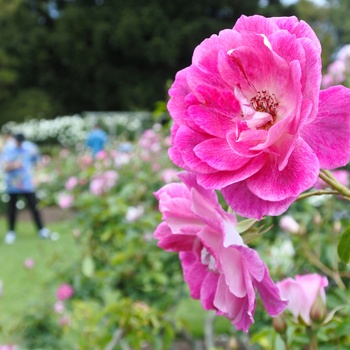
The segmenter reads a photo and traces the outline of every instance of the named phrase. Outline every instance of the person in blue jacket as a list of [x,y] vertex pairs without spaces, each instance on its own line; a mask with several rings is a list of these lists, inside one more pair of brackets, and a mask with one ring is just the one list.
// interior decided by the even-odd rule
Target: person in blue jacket
[[95,124],[93,128],[88,134],[86,142],[86,144],[91,150],[94,157],[96,156],[96,154],[103,150],[104,150],[108,137],[106,132],[97,124]]
[[37,207],[37,200],[33,178],[33,173],[34,167],[39,159],[40,154],[38,147],[34,144],[26,140],[23,134],[14,135],[15,143],[12,147],[6,147],[2,155],[3,167],[5,174],[5,179],[6,191],[9,195],[8,212],[8,231],[5,237],[5,243],[11,244],[15,241],[16,237],[15,229],[17,210],[16,204],[17,200],[20,195],[25,197],[32,215],[34,221],[38,230],[38,234],[40,238],[49,238],[50,234],[49,230],[43,226],[41,215]]

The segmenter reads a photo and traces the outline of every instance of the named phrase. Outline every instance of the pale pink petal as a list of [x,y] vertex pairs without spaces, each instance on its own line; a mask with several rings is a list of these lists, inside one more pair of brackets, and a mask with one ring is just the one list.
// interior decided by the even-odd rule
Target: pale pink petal
[[232,248],[227,248],[219,247],[218,251],[218,255],[220,259],[220,263],[223,274],[224,274],[226,283],[230,292],[239,298],[245,297],[247,292],[245,283],[244,278],[245,273],[241,255],[236,249]]
[[187,234],[178,234],[174,235],[171,231],[168,225],[163,221],[156,229],[154,233],[154,238],[158,240],[157,246],[168,251],[178,252],[181,251],[191,251],[193,247],[195,236],[191,236]]
[[319,294],[325,302],[325,293],[324,289],[328,284],[328,279],[315,273],[316,274],[297,275],[295,279],[288,278],[276,284],[283,299],[288,299],[288,308],[296,319],[300,315],[307,324],[310,324],[310,311]]
[[324,287],[328,286],[328,282],[327,278],[318,274],[314,273],[315,274],[297,275],[295,276],[295,280],[301,285],[307,295],[307,302],[311,309],[312,306],[315,301],[321,290],[324,290]]
[[246,246],[235,246],[234,248],[238,250],[240,253],[242,257],[243,263],[246,270],[253,278],[259,282],[261,282],[265,276],[265,272],[266,266],[262,259],[261,259],[256,251]]
[[211,310],[215,309],[214,302],[215,295],[217,291],[218,280],[219,278],[219,274],[215,273],[208,273],[204,279],[201,288],[200,293],[200,297],[202,305],[205,310]]
[[[217,290],[213,304],[221,314],[228,314],[228,308],[226,296],[227,290],[228,289],[226,284],[224,275],[220,275],[219,280],[218,278]],[[231,297],[235,298],[235,295]]]
[[257,289],[261,298],[265,308],[270,316],[274,317],[278,315],[283,312],[286,308],[288,304],[288,300],[281,300],[281,296],[279,290],[272,280],[269,274],[267,267],[264,267],[265,272],[263,280],[261,282],[255,281],[254,285]]
[[288,308],[296,319],[303,313],[303,319],[306,323],[310,324],[310,319],[309,314],[305,314],[304,310],[309,311],[305,293],[303,289],[297,282],[290,278],[289,278],[276,284],[279,289],[281,297],[286,300],[288,300]]
[[179,255],[183,269],[184,279],[188,284],[190,289],[190,294],[192,298],[196,299],[200,299],[200,295],[201,287],[203,281],[208,273],[206,266],[199,262],[192,252],[180,252]]

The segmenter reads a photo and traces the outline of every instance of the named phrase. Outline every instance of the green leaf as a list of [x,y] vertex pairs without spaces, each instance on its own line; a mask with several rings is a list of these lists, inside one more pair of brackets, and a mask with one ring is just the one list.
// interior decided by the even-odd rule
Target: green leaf
[[346,228],[346,229],[343,233],[340,240],[338,247],[338,254],[341,261],[347,264],[350,260],[350,226]]
[[253,219],[245,219],[247,220],[243,220],[237,223],[236,227],[236,231],[237,229],[238,233],[241,233],[247,231],[255,225],[258,221],[259,220]]
[[91,256],[87,256],[83,259],[82,264],[82,272],[85,276],[90,277],[91,277],[94,275],[95,269],[95,265],[93,260]]
[[326,318],[323,323],[323,325],[325,325],[331,322],[336,312],[349,306],[350,305],[341,305],[335,308],[330,312],[328,314]]

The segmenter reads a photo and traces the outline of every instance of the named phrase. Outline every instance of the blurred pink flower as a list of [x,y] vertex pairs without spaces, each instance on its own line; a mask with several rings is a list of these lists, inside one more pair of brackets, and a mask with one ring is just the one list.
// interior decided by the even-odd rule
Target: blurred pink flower
[[70,150],[66,148],[65,148],[61,149],[61,150],[59,154],[60,158],[64,158],[63,159],[68,157],[70,154]]
[[177,177],[178,170],[176,170],[172,168],[167,168],[169,169],[164,169],[161,174],[161,177],[164,182],[167,183],[178,181],[179,181],[178,176]]
[[318,297],[321,297],[324,303],[326,302],[325,287],[329,285],[327,278],[315,273],[313,274],[297,275],[295,279],[289,278],[283,280],[277,283],[277,287],[280,289],[281,297],[288,300],[288,308],[297,320],[300,315],[306,324],[311,324],[310,313],[311,310]]
[[58,196],[58,203],[59,207],[63,209],[70,208],[74,200],[74,196],[72,194],[64,193],[60,193]]
[[93,161],[93,159],[91,155],[86,154],[82,156],[78,161],[80,165],[83,169],[91,165],[92,165]]
[[291,215],[285,215],[280,218],[279,224],[282,230],[286,231],[287,232],[296,234],[299,232],[300,228],[300,226],[296,221]]
[[96,177],[91,180],[89,188],[91,193],[97,196],[101,195],[104,191],[104,181],[103,177],[99,176],[97,177]]
[[63,316],[59,321],[59,323],[62,327],[66,326],[70,324],[70,320],[67,316]]
[[127,222],[131,222],[135,221],[141,217],[144,213],[144,209],[142,205],[135,207],[128,207],[127,212],[125,217]]
[[0,279],[0,298],[3,294],[3,283]]
[[153,162],[152,165],[152,169],[154,172],[158,172],[161,168],[161,165],[159,163],[155,162]]
[[142,149],[149,150],[153,152],[156,152],[160,150],[160,137],[158,133],[151,129],[149,129],[144,131],[139,140],[139,145]]
[[63,302],[59,300],[55,303],[53,308],[55,313],[60,314],[62,314],[65,310],[65,306]]
[[322,80],[322,87],[324,88],[328,88],[332,86],[333,85],[335,85],[334,80],[332,75],[327,73],[328,74],[323,75]]
[[183,173],[178,176],[184,183],[172,183],[165,186],[154,194],[159,201],[159,208],[162,214],[163,221],[156,229],[154,236],[158,241],[158,246],[166,250],[179,252],[185,280],[188,284],[192,298],[201,300],[203,308],[216,310],[217,314],[226,316],[237,329],[247,332],[252,323],[256,304],[255,290],[257,290],[268,313],[272,316],[276,316],[286,308],[286,302],[281,299],[277,288],[271,279],[267,267],[254,250],[245,245],[241,237],[236,230],[236,219],[234,215],[225,212],[221,207],[214,190],[206,190],[197,184],[195,174]]
[[108,158],[108,154],[106,150],[102,150],[98,152],[95,157],[97,158],[95,159],[104,160]]
[[64,284],[60,285],[58,289],[57,288],[56,296],[58,300],[63,301],[72,297],[74,293],[74,290],[72,286],[68,284]]
[[117,172],[113,170],[109,170],[104,173],[94,177],[91,181],[90,184],[90,190],[93,194],[98,196],[102,194],[115,186],[116,183],[118,178],[118,174]]
[[46,165],[50,164],[52,159],[51,156],[47,155],[42,155],[41,159],[41,163],[44,165]]
[[[344,62],[340,60],[336,60],[330,64],[329,65],[327,69],[326,77],[326,80],[323,76],[323,78],[322,84],[326,83],[328,78],[327,77],[331,77],[331,85],[336,85],[343,82],[345,80],[346,66]],[[330,86],[324,86],[323,84],[323,87],[327,88]]]
[[26,260],[25,258],[24,264],[25,268],[30,269],[32,269],[34,267],[35,263],[33,259],[31,258],[27,258]]
[[338,52],[335,59],[340,60],[346,63],[350,60],[350,44],[346,44],[348,45],[344,45]]
[[129,164],[132,156],[130,153],[119,153],[118,155],[114,157],[114,163],[117,168],[119,168],[127,164]]
[[320,91],[321,76],[321,45],[315,33],[308,24],[293,17],[276,17],[268,18],[256,15],[251,17],[241,16],[232,29],[227,29],[203,41],[194,51],[191,66],[179,71],[169,92],[168,110],[174,121],[171,131],[172,147],[169,151],[170,158],[177,166],[198,174],[198,181],[204,188],[221,190],[224,198],[234,211],[243,216],[260,219],[265,215],[281,215],[300,194],[313,186],[321,168],[332,169],[348,164],[350,155],[350,89],[341,85]]
[[112,170],[107,170],[103,175],[107,189],[114,187],[118,178],[118,173],[116,171]]
[[0,345],[0,350],[18,350],[18,347],[15,345],[7,344],[9,345]]
[[66,181],[65,186],[65,187],[67,190],[71,190],[73,189],[77,186],[78,182],[78,178],[76,176],[72,176]]

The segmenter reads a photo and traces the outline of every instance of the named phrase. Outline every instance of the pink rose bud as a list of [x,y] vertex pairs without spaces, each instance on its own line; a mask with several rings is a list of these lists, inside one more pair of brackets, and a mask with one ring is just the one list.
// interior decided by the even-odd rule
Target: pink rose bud
[[[321,299],[325,307],[326,296],[324,288],[329,284],[327,278],[315,273],[314,274],[298,275],[294,279],[290,278],[285,279],[278,283],[277,286],[279,288],[281,297],[288,300],[288,308],[297,321],[300,316],[306,324],[311,325],[312,317],[319,319],[323,316],[323,312],[319,303],[321,303],[316,299]],[[311,311],[314,306],[313,312]]]
[[287,328],[287,324],[283,317],[283,316],[280,315],[274,318],[273,319],[273,326],[276,332],[281,333],[279,334],[283,334],[285,333]]
[[279,224],[282,230],[295,234],[299,233],[300,229],[300,226],[295,220],[292,216],[288,215],[284,215],[280,220]]
[[319,295],[312,306],[310,313],[310,316],[311,320],[317,323],[322,323],[326,317],[327,313],[326,305],[324,301],[321,296],[322,295]]

